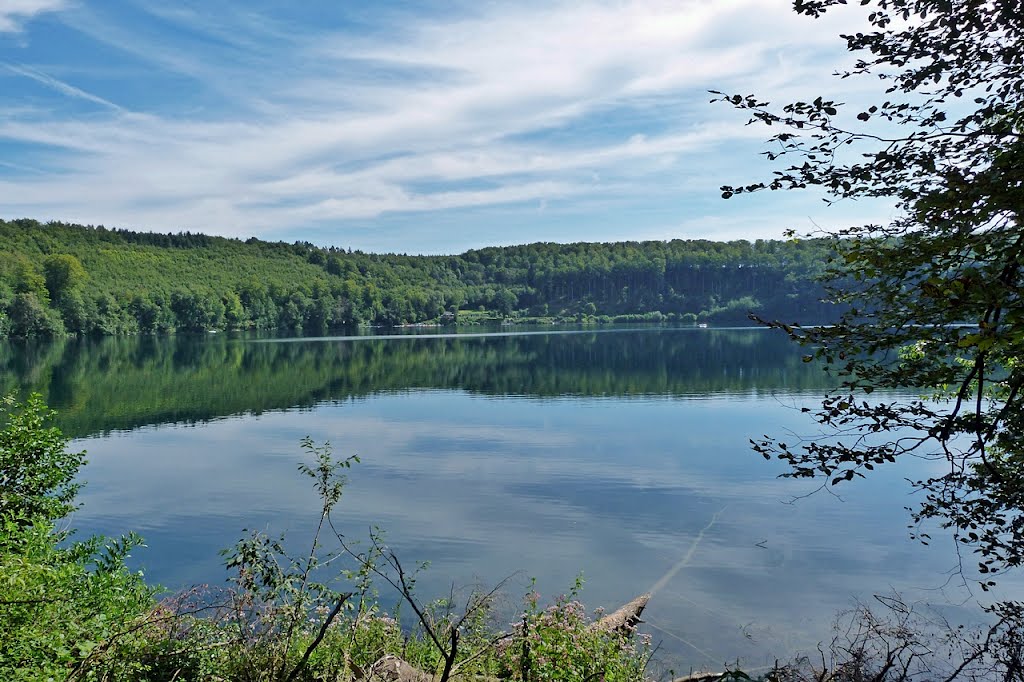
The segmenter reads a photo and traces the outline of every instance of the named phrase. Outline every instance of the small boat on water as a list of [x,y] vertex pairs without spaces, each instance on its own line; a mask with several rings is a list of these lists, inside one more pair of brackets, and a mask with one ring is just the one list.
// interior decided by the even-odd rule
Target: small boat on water
[[708,328],[708,324],[706,323],[700,323],[696,326],[698,326],[698,328]]

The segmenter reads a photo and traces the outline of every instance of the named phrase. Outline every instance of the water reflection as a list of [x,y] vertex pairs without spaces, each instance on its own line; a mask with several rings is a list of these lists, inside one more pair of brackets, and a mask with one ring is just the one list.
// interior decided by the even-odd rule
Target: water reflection
[[223,335],[63,340],[46,345],[0,344],[0,391],[37,390],[61,413],[61,425],[71,435],[82,436],[154,424],[202,422],[228,415],[258,414],[266,410],[314,406],[320,402],[419,389],[456,389],[490,396],[565,397],[689,396],[819,391],[828,383],[822,372],[802,364],[785,339],[759,330],[663,330],[654,329],[492,335],[412,336],[296,340],[286,343]]
[[775,478],[780,469],[749,452],[748,437],[811,427],[797,409],[823,390],[828,380],[783,341],[759,331],[647,331],[459,338],[333,339],[279,343],[227,338],[121,339],[58,345],[22,353],[7,346],[0,357],[10,387],[42,389],[63,412],[64,425],[89,449],[88,482],[75,523],[86,530],[113,533],[133,527],[147,537],[149,548],[138,556],[152,578],[173,586],[223,579],[216,551],[234,541],[243,527],[263,527],[301,538],[315,519],[315,500],[294,469],[302,436],[331,441],[338,454],[361,454],[342,503],[341,520],[354,537],[379,524],[402,557],[433,562],[420,587],[425,595],[447,592],[449,584],[489,584],[520,570],[519,587],[532,574],[546,593],[562,592],[582,569],[587,602],[613,606],[647,589],[658,588],[647,618],[678,667],[718,665],[741,656],[754,666],[821,640],[835,611],[849,605],[851,597],[897,588],[935,600],[961,594],[951,586],[931,594],[913,591],[941,587],[956,560],[950,544],[921,547],[906,540],[903,479],[910,465],[891,467],[838,499],[824,493],[786,505],[809,487]]

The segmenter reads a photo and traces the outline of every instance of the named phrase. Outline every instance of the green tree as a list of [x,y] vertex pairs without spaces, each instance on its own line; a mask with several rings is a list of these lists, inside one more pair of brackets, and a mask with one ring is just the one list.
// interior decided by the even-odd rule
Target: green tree
[[224,305],[219,298],[191,292],[175,291],[171,297],[171,308],[176,317],[179,328],[191,331],[202,331],[219,326],[224,319]]
[[16,294],[31,294],[44,303],[49,302],[46,280],[33,263],[25,258],[18,258],[15,264],[14,273],[14,284],[13,289]]
[[305,326],[307,319],[307,310],[311,304],[310,300],[303,292],[293,292],[285,301],[281,308],[280,323],[281,327],[291,330],[300,330]]
[[337,256],[332,254],[327,259],[325,268],[329,274],[337,276],[342,276],[344,273],[342,262]]
[[224,308],[224,319],[228,326],[232,328],[239,328],[245,325],[247,319],[243,305],[238,295],[233,291],[229,291],[220,298]]
[[37,516],[54,522],[74,510],[73,500],[80,486],[73,480],[84,460],[84,453],[71,453],[67,451],[68,441],[57,428],[48,424],[54,413],[47,408],[38,394],[32,394],[23,405],[16,405],[11,397],[0,399],[0,416],[6,423],[0,434],[0,516],[27,521]]
[[140,331],[146,333],[150,333],[155,332],[158,328],[158,323],[160,315],[160,309],[147,295],[140,293],[136,293],[133,297],[128,307],[130,312],[136,320]]
[[[843,37],[858,61],[844,77],[867,77],[888,86],[875,103],[852,110],[825,96],[775,107],[748,95],[718,95],[776,131],[767,158],[785,165],[768,181],[722,188],[723,197],[766,189],[820,188],[831,200],[867,197],[889,200],[899,209],[891,224],[851,227],[832,235],[838,257],[826,277],[832,300],[846,307],[839,324],[824,329],[774,324],[805,344],[843,379],[843,390],[825,398],[816,418],[837,435],[800,446],[766,437],[754,443],[757,452],[786,461],[795,477],[824,477],[833,485],[862,477],[881,465],[913,455],[943,462],[941,472],[912,482],[922,501],[912,512],[916,522],[936,520],[977,552],[980,572],[989,575],[1024,563],[1024,232],[1021,225],[1024,199],[1024,15],[1017,0],[863,0],[869,26]],[[796,11],[816,18],[846,0],[795,0]],[[865,395],[879,389],[930,394],[916,399]]]
[[514,292],[506,288],[502,288],[494,294],[493,304],[498,312],[503,316],[509,316],[516,308],[518,304],[518,298]]
[[80,334],[88,332],[91,314],[80,292],[71,290],[63,293],[59,298],[54,300],[54,306],[60,313],[67,331],[71,333]]
[[86,271],[79,261],[75,256],[67,254],[54,254],[46,257],[43,261],[43,269],[46,289],[49,293],[51,300],[56,301],[66,294],[78,292],[87,277]]
[[137,642],[141,619],[152,608],[154,589],[146,586],[140,573],[129,571],[125,564],[129,551],[142,542],[134,533],[111,542],[97,536],[77,543],[67,542],[72,532],[57,530],[56,522],[72,511],[79,486],[74,481],[85,454],[67,452],[68,439],[49,423],[53,414],[36,394],[17,406],[10,397],[0,401],[0,513],[0,679],[14,680],[140,679],[139,657],[125,654]]
[[67,331],[78,334],[86,332],[92,320],[81,293],[82,287],[87,278],[87,273],[77,258],[68,254],[54,254],[43,258],[43,271],[46,289],[53,308],[59,311]]
[[11,336],[27,338],[60,336],[64,334],[64,328],[58,313],[46,307],[34,292],[17,293],[8,307],[7,314],[10,321],[10,332]]

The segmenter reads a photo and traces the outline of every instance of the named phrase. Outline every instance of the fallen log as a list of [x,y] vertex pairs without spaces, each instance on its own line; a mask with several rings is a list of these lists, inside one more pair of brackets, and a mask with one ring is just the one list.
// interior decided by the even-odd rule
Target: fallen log
[[[641,621],[640,617],[651,596],[645,593],[635,598],[615,611],[592,623],[588,626],[591,631],[601,631],[611,633],[618,633],[627,635],[632,634],[633,630]],[[494,641],[494,649],[501,656],[515,641],[514,635],[507,634]]]
[[627,635],[632,633],[635,628],[641,621],[641,615],[651,596],[648,592],[635,598],[612,613],[607,615],[590,625],[590,630],[612,632]]
[[697,672],[684,676],[675,678],[670,682],[716,682],[727,678],[728,673],[724,672]]

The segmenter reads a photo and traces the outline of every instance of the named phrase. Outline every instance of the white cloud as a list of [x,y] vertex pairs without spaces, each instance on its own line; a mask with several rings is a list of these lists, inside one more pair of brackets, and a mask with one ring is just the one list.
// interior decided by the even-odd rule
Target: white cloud
[[121,107],[101,97],[97,96],[37,70],[23,65],[1,64],[13,73],[26,77],[69,97],[80,99],[104,106],[114,110],[120,111]]
[[0,32],[16,32],[21,30],[23,24],[38,14],[60,10],[65,6],[65,0],[4,0],[0,5]]
[[[8,67],[68,97],[104,105],[110,112],[87,118],[0,110],[0,138],[43,146],[54,175],[10,175],[0,182],[0,215],[31,215],[163,230],[191,229],[241,235],[318,223],[373,220],[393,213],[430,213],[522,203],[534,207],[556,201],[620,200],[624,205],[654,196],[682,195],[685,183],[740,141],[752,160],[763,131],[742,125],[742,117],[707,105],[707,87],[765,88],[779,93],[802,86],[810,70],[820,74],[822,45],[835,44],[833,26],[820,21],[813,32],[780,1],[668,2],[488,6],[473,18],[441,19],[363,36],[333,30],[305,37],[307,45],[256,41],[255,36],[283,36],[280,27],[248,15],[227,15],[243,33],[230,41],[230,59],[181,49],[171,41],[154,42],[124,26],[110,26],[82,11],[68,21],[86,34],[225,95],[230,105],[190,115],[131,111],[130,96],[114,103],[28,67]],[[233,27],[184,11],[154,15],[221,41]],[[37,167],[41,164],[27,156],[9,161]]]

